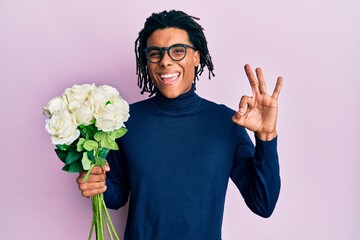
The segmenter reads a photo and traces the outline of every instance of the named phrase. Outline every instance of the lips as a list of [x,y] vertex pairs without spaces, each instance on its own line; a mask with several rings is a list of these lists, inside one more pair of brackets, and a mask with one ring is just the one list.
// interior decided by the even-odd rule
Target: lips
[[178,78],[180,75],[181,74],[177,72],[177,73],[161,74],[160,76],[161,80],[164,84],[165,85],[170,86],[168,85],[172,85],[176,83]]

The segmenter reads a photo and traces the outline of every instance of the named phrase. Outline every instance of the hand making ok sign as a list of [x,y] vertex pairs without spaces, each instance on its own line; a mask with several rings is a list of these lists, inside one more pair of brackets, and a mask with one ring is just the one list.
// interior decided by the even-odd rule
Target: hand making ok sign
[[275,88],[271,96],[268,95],[265,82],[261,68],[256,68],[256,78],[249,64],[245,65],[245,71],[250,83],[253,95],[254,96],[243,96],[240,101],[239,105],[239,109],[232,118],[232,121],[241,126],[243,126],[249,130],[254,132],[261,140],[271,140],[277,136],[276,127],[278,108],[278,98],[282,85],[283,81],[282,77],[278,77]]

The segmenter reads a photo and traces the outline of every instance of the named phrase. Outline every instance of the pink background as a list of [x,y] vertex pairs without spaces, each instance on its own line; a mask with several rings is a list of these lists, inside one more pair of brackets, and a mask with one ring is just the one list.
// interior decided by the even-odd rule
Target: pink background
[[[285,81],[280,98],[280,109],[278,126],[282,184],[281,194],[275,212],[270,219],[262,219],[248,210],[233,183],[229,183],[223,227],[223,240],[254,239],[295,240],[314,239],[335,240],[360,239],[360,156],[359,151],[360,89],[360,2],[356,0],[332,0],[214,1],[208,0],[184,1],[58,0],[0,0],[0,102],[1,106],[0,131],[1,168],[0,181],[0,239],[35,239],[40,240],[87,239],[91,219],[90,200],[82,197],[75,183],[76,175],[61,171],[62,164],[56,157],[44,127],[45,118],[41,112],[43,106],[53,97],[60,94],[67,87],[83,83],[109,84],[118,88],[125,99],[132,102],[148,97],[141,96],[136,85],[134,42],[146,18],[152,13],[167,9],[179,9],[201,18],[200,23],[204,27],[215,66],[216,77],[208,82],[206,71],[198,84],[198,94],[236,109],[240,96],[252,93],[243,70],[243,64],[250,63],[253,67],[262,66],[269,87],[272,91],[277,76],[282,75]],[[123,231],[127,208],[117,211],[110,211],[119,232]]]

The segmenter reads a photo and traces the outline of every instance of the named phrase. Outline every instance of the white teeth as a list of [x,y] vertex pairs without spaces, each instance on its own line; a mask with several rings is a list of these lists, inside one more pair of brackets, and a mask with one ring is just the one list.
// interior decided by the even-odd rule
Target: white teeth
[[175,77],[179,75],[179,73],[174,73],[170,74],[163,74],[159,76],[164,79],[165,78],[170,78]]

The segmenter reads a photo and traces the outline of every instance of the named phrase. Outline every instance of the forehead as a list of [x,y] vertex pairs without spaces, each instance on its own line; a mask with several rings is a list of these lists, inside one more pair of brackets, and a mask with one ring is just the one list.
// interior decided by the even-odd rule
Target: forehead
[[180,29],[176,28],[167,28],[163,29],[159,29],[155,31],[148,37],[147,42],[147,46],[152,46],[165,47],[170,46],[177,43],[183,43],[190,44],[188,34],[185,30]]

